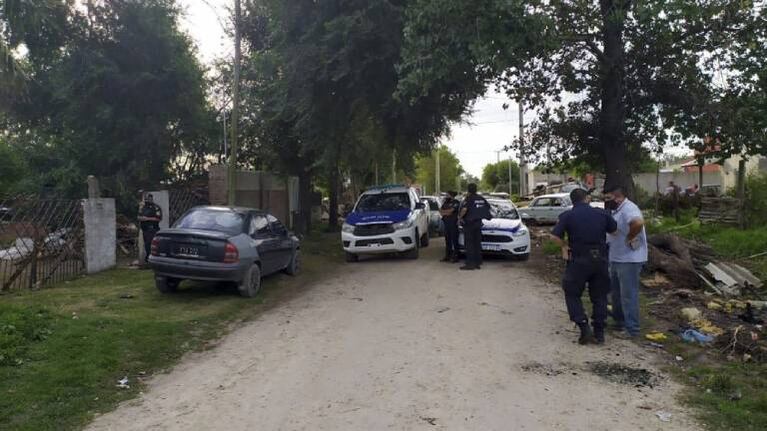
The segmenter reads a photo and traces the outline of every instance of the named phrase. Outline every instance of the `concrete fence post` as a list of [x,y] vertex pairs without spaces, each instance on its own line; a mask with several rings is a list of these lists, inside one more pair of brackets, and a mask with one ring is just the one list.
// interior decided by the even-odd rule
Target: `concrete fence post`
[[116,219],[115,200],[111,198],[90,198],[82,201],[85,236],[85,250],[86,272],[92,274],[114,267],[116,263]]

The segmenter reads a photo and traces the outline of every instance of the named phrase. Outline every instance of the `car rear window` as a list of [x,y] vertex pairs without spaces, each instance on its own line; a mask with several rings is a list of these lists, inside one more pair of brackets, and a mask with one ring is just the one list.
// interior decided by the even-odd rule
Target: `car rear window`
[[185,215],[173,225],[174,228],[207,230],[227,233],[232,234],[238,234],[243,232],[244,218],[242,214],[233,211],[210,209],[201,208],[193,210]]

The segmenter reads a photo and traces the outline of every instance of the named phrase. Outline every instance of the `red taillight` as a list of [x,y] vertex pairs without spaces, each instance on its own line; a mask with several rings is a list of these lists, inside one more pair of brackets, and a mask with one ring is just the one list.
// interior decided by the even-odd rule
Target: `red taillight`
[[238,250],[235,245],[231,243],[227,243],[225,247],[224,263],[235,263],[239,261],[239,254]]
[[160,242],[159,238],[156,237],[152,239],[151,246],[151,255],[153,256],[157,256],[158,254],[159,246],[159,242]]

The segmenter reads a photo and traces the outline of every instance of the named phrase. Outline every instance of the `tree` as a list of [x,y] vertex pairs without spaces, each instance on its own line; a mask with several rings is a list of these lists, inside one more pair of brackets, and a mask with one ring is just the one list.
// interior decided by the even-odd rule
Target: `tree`
[[[516,162],[509,160],[502,160],[498,162],[485,165],[482,172],[481,184],[484,189],[491,192],[506,192],[510,194],[519,193],[519,186],[520,170],[519,166]],[[511,164],[511,184],[512,182],[511,190],[509,190],[509,164]]]
[[[415,161],[416,171],[416,180],[421,186],[425,186],[427,190],[435,190],[434,194],[444,191],[451,190],[456,190],[460,187],[459,178],[465,173],[456,155],[447,147],[443,145],[438,147],[427,156],[417,156]],[[441,190],[436,190],[436,154],[439,153],[440,178],[440,186]]]
[[80,197],[84,188],[84,179],[89,173],[101,177],[116,192],[135,193],[136,188],[156,185],[182,170],[202,170],[213,141],[210,134],[215,128],[215,121],[206,101],[203,70],[196,60],[192,43],[178,27],[178,9],[173,0],[151,0],[136,2],[113,0],[76,6],[71,2],[41,2],[27,4],[57,4],[53,16],[45,19],[60,24],[51,28],[43,25],[43,30],[21,26],[10,28],[11,47],[23,42],[28,51],[25,60],[30,74],[24,98],[15,98],[9,108],[7,133],[29,157],[45,160],[50,169],[38,172],[39,182],[55,184],[59,190]]
[[[270,0],[250,6],[246,19],[244,36],[249,48],[250,75],[246,72],[244,78],[250,88],[244,102],[258,112],[259,119],[250,124],[261,124],[265,135],[277,133],[281,138],[263,136],[261,152],[277,156],[285,172],[309,178],[323,177],[328,186],[330,201],[330,225],[335,228],[338,191],[345,176],[357,183],[368,182],[375,165],[387,172],[394,154],[398,169],[413,171],[414,154],[430,152],[448,128],[449,121],[465,113],[466,104],[458,99],[446,99],[440,89],[427,93],[415,103],[406,103],[394,97],[399,79],[396,64],[401,55],[405,0],[333,0],[322,2],[289,2]],[[291,143],[289,153],[271,146],[286,141]]]
[[628,0],[573,1],[439,0],[416,0],[408,12],[401,85],[401,92],[415,101],[436,84],[452,90],[447,97],[481,96],[491,82],[503,87],[511,98],[525,101],[525,106],[539,111],[539,119],[530,128],[534,131],[516,145],[532,156],[545,146],[555,158],[566,159],[573,155],[599,160],[605,170],[607,185],[622,183],[631,189],[632,160],[644,146],[661,147],[673,142],[688,144],[701,140],[706,129],[701,121],[710,108],[714,77],[699,61],[710,53],[740,49],[723,42],[735,35],[754,41],[747,31],[754,27],[754,3],[741,1],[709,0],[692,3],[682,0],[659,0],[639,2]]

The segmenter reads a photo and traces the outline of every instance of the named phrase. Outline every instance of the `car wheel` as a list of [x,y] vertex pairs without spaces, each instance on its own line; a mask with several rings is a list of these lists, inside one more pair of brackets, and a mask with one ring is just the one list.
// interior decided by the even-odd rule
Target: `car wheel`
[[285,273],[292,276],[296,275],[299,271],[300,267],[300,253],[298,249],[296,249],[293,254],[291,260],[289,264],[285,269]]
[[410,250],[403,253],[404,257],[408,258],[409,259],[414,259],[414,260],[419,258],[421,240],[417,240],[413,242],[415,244],[414,248]]
[[428,233],[424,235],[423,235],[421,239],[421,243],[420,246],[423,247],[428,247],[430,242],[430,237]]
[[261,286],[261,272],[260,267],[255,263],[247,272],[242,280],[238,284],[238,290],[241,296],[250,298],[255,297],[260,290]]
[[353,263],[358,262],[359,260],[359,256],[355,254],[348,252],[346,252],[346,262]]
[[181,280],[175,278],[167,277],[155,277],[156,288],[162,293],[165,294],[172,293],[176,291]]

